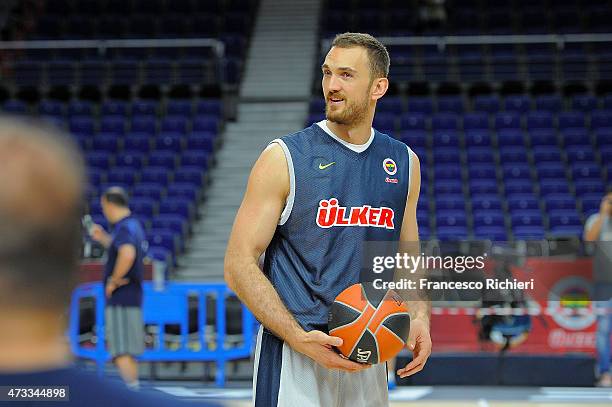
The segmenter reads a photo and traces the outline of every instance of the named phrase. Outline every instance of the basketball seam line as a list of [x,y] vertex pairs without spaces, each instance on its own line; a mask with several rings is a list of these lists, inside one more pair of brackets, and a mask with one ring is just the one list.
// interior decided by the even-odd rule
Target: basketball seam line
[[[380,326],[385,329],[392,334],[397,338],[401,341],[399,342],[405,343],[405,340],[401,338],[393,331],[387,327],[383,325]],[[377,331],[378,333],[378,328]]]
[[[342,325],[335,328],[331,330],[330,329],[330,334],[335,331],[341,328],[347,327],[352,325],[359,321],[359,317],[356,318],[356,319],[347,324]],[[362,315],[361,311],[360,313],[360,317]],[[361,338],[360,336],[359,340]],[[369,324],[369,321],[368,322]]]
[[[366,328],[364,329],[359,337],[353,346],[350,352],[349,351],[349,356],[352,354],[355,348],[363,336],[363,333],[364,335],[365,331],[369,331],[368,327],[371,321],[377,313],[378,309],[375,308],[374,310],[375,310],[373,314],[368,321],[365,326]],[[368,302],[368,303],[371,307],[373,305]],[[371,330],[370,333],[372,333]]]
[[380,323],[375,332],[376,334],[380,328],[381,327],[382,327],[385,322],[385,321],[394,316],[399,315],[405,315],[409,316],[411,315],[407,312],[398,312],[386,316]]
[[[363,311],[356,308],[340,300],[335,300],[335,302],[336,302],[354,310],[355,311],[361,314]],[[367,307],[367,302],[366,305]]]

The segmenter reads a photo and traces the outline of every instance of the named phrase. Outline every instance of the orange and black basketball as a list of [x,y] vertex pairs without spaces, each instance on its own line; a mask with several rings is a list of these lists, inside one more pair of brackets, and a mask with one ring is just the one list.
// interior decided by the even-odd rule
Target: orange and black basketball
[[398,354],[405,344],[410,330],[410,318],[407,306],[396,292],[392,290],[378,290],[367,284],[355,284],[342,291],[336,298],[330,310],[328,324],[330,335],[339,337],[343,339],[343,344],[338,349],[343,355],[356,362],[374,364],[386,361]]

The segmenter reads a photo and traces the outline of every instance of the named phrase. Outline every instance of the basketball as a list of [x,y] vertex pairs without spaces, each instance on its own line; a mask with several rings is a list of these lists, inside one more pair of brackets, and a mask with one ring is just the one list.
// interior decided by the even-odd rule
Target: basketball
[[338,349],[343,355],[356,362],[374,364],[386,361],[396,356],[404,346],[410,330],[410,318],[407,306],[396,292],[392,290],[385,291],[375,289],[369,285],[358,283],[347,288],[337,296],[330,310],[328,324],[330,335],[339,337],[343,339],[343,343]]

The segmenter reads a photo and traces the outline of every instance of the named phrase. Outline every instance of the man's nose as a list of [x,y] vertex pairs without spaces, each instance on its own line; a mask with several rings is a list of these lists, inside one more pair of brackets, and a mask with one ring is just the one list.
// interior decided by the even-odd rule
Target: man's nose
[[332,91],[338,91],[341,89],[340,82],[338,77],[332,74],[329,83],[329,90]]

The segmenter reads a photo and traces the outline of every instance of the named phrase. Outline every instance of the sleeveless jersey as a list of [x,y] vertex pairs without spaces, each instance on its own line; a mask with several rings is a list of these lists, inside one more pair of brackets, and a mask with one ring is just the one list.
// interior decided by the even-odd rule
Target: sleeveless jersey
[[361,152],[354,151],[350,145],[331,133],[323,121],[298,132],[273,141],[282,147],[288,164],[290,179],[290,194],[275,233],[265,253],[264,271],[288,309],[305,330],[320,329],[326,331],[329,308],[338,294],[349,286],[358,282],[361,268],[363,241],[399,241],[409,185],[411,151],[405,144],[375,130],[366,149]]

